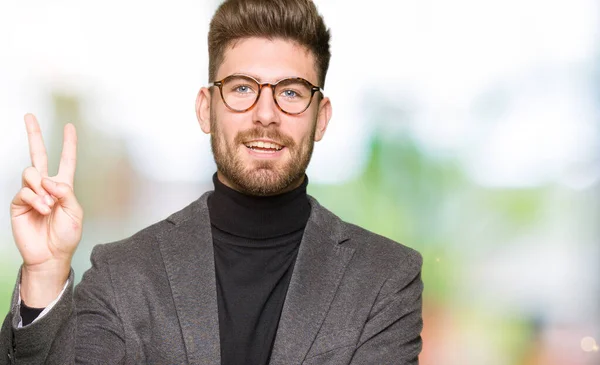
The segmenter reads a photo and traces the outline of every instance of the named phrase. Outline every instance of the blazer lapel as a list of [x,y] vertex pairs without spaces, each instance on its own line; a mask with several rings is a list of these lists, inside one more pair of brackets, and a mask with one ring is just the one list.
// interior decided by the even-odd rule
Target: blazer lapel
[[208,192],[202,195],[198,200],[187,207],[171,216],[167,220],[174,224],[172,229],[159,234],[158,239],[161,252],[170,284],[173,298],[187,353],[188,363],[193,364],[220,364],[220,346],[217,299],[212,236],[207,204]]
[[355,251],[340,244],[348,238],[342,236],[341,220],[321,206],[311,197],[312,210],[303,236],[281,316],[273,349],[270,364],[301,364],[314,341],[338,287],[346,267]]

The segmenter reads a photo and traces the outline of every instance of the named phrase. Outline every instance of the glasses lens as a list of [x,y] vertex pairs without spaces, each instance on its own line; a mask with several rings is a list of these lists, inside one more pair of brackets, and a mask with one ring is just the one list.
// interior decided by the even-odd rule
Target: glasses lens
[[251,107],[257,98],[259,86],[253,79],[243,76],[233,75],[223,80],[222,93],[225,103],[231,108],[238,111],[243,111]]
[[301,79],[290,78],[282,80],[278,83],[274,91],[275,97],[280,108],[287,112],[292,114],[299,113],[305,110],[311,102],[312,92],[311,84]]

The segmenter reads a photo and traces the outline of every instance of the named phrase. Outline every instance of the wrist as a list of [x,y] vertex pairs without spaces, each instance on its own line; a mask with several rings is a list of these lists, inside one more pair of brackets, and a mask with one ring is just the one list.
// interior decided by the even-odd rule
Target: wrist
[[62,290],[70,274],[70,262],[51,262],[44,265],[27,266],[23,265],[21,272],[20,292],[21,299],[27,306],[37,308],[43,308],[55,300]]

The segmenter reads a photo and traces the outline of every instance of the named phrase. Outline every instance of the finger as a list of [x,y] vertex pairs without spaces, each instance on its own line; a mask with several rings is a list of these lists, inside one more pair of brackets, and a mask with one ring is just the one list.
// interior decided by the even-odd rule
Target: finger
[[42,199],[48,206],[52,206],[54,204],[54,200],[50,196],[46,190],[42,186],[42,176],[36,168],[32,167],[27,167],[24,171],[22,175],[22,186],[29,188]]
[[32,165],[39,171],[42,176],[48,176],[47,157],[46,150],[39,125],[37,120],[33,114],[26,114],[24,118],[26,126],[28,137],[30,154]]
[[64,208],[76,213],[80,216],[82,210],[74,194],[72,187],[66,183],[54,181],[48,178],[43,178],[42,183],[43,188],[47,191],[53,196],[58,199],[58,203]]
[[51,212],[51,208],[45,203],[41,197],[32,190],[24,186],[19,192],[13,199],[12,204],[18,207],[23,207],[27,208],[31,207],[41,214],[46,215]]
[[76,166],[76,154],[77,138],[75,126],[69,123],[64,128],[63,147],[59,166],[58,175],[61,181],[64,181],[73,186],[74,177]]

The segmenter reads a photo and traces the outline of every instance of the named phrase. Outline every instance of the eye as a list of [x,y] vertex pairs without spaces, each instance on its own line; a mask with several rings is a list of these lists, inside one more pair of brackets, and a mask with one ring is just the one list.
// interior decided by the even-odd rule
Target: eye
[[250,93],[252,90],[251,86],[246,84],[241,84],[243,85],[238,85],[233,88],[233,91],[240,93]]
[[296,98],[301,96],[297,91],[289,89],[285,89],[287,90],[283,90],[281,94],[284,97],[289,98],[291,99]]
[[230,94],[235,94],[239,96],[251,94],[255,93],[258,87],[254,81],[246,77],[238,76],[234,76],[226,79],[223,86],[225,93]]

